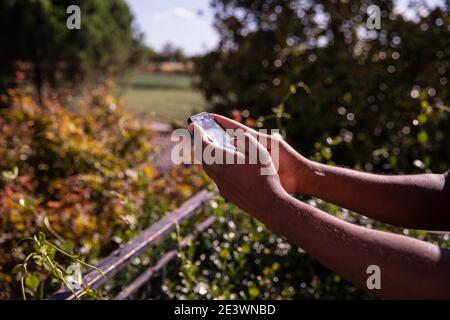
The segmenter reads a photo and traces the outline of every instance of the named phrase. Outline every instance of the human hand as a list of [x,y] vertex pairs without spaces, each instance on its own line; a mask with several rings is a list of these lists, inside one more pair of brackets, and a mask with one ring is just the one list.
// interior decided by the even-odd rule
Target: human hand
[[240,129],[256,138],[271,154],[273,159],[273,153],[278,151],[273,150],[276,146],[279,152],[278,161],[278,174],[282,185],[286,192],[291,193],[306,193],[306,188],[309,184],[308,180],[311,175],[310,173],[313,172],[313,162],[304,157],[297,152],[285,141],[279,136],[261,133],[242,124],[226,117],[215,114],[211,114],[220,125],[226,129]]
[[[220,194],[227,200],[233,203],[243,210],[266,223],[271,220],[271,214],[279,202],[289,196],[283,188],[269,153],[264,146],[259,143],[250,133],[246,132],[238,133],[236,151],[224,148],[210,141],[206,136],[202,128],[194,123],[191,126],[196,134],[202,138],[202,155],[211,154],[214,158],[218,153],[222,153],[222,159],[233,159],[232,164],[225,160],[223,164],[219,163],[206,164],[212,162],[203,159],[202,165],[204,170],[208,175],[217,185]],[[249,159],[257,153],[257,159]],[[256,151],[253,155],[250,150]],[[263,172],[272,174],[262,174]]]

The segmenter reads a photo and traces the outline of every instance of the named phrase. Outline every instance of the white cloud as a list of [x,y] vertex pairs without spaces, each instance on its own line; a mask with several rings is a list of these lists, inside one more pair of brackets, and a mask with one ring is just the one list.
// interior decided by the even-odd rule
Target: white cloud
[[187,9],[182,7],[177,6],[173,8],[172,13],[177,17],[189,20],[193,20],[195,17],[195,13]]

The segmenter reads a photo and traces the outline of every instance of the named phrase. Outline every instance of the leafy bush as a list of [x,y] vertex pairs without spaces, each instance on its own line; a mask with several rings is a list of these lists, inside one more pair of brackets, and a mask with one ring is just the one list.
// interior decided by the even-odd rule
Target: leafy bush
[[181,299],[325,299],[370,298],[369,294],[356,288],[325,267],[300,248],[292,244],[284,238],[268,230],[263,224],[252,218],[234,206],[226,203],[220,198],[216,198],[206,210],[208,214],[217,216],[217,221],[208,231],[200,235],[191,246],[182,251],[179,263],[173,265],[164,282],[162,297]]
[[[13,266],[22,262],[31,248],[29,243],[23,241],[14,249],[15,244],[22,238],[32,236],[39,231],[44,231],[65,250],[81,252],[82,256],[93,263],[113,250],[119,244],[133,237],[141,230],[189,197],[205,183],[197,168],[175,168],[164,178],[152,165],[150,157],[155,150],[151,141],[156,135],[146,125],[124,113],[116,100],[106,94],[106,87],[102,87],[91,97],[85,97],[71,109],[65,108],[55,101],[47,101],[47,108],[41,108],[31,97],[19,91],[11,90],[1,100],[10,107],[0,111],[0,170],[2,177],[0,184],[0,298],[20,298],[19,284],[12,273]],[[57,285],[51,282],[41,267],[37,271],[42,283],[47,282],[46,293],[56,289]],[[29,293],[34,294],[37,289],[30,285]]]

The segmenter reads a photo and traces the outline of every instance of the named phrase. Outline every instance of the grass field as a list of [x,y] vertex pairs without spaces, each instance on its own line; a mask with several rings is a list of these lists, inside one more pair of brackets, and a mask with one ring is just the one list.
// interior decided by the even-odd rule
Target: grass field
[[155,120],[165,122],[170,122],[176,120],[185,122],[188,116],[194,112],[198,112],[203,111],[206,107],[206,103],[202,96],[199,92],[192,88],[191,84],[193,77],[186,75],[173,75],[142,73],[135,73],[122,80],[119,84],[117,93],[123,97],[130,111],[145,116],[150,116]]

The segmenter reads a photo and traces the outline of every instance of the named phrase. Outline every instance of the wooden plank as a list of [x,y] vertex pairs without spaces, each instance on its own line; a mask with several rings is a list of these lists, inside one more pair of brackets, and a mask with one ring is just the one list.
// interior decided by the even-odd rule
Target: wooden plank
[[[113,252],[99,263],[97,267],[103,271],[104,277],[98,272],[94,270],[89,270],[83,274],[83,284],[94,290],[98,288],[120,270],[124,268],[131,260],[142,253],[159,239],[160,239],[172,230],[176,224],[193,215],[202,204],[212,198],[213,193],[204,190],[199,192],[176,209],[168,213],[160,220],[150,226],[126,244]],[[49,299],[64,300],[71,300],[76,298],[74,294],[69,290],[64,288],[49,296]],[[76,294],[81,294],[84,289],[80,289]]]
[[[175,249],[164,254],[157,262],[157,263],[149,268],[139,276],[129,285],[120,292],[113,300],[124,300],[131,296],[135,292],[152,278],[154,274],[161,270],[166,264],[176,257],[178,251]],[[204,231],[210,227],[215,221],[215,216],[210,217],[198,225],[195,229],[194,233],[192,233],[187,236],[180,241],[180,246],[183,247],[188,246],[195,238],[198,234]]]

